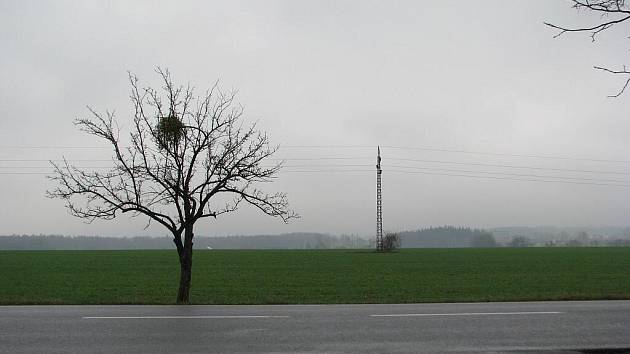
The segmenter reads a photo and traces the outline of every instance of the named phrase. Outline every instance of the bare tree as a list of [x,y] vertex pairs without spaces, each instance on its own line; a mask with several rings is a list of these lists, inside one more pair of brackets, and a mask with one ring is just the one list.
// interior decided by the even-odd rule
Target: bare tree
[[[567,32],[585,32],[590,33],[591,40],[595,42],[596,38],[600,33],[609,29],[616,25],[626,21],[630,18],[630,8],[625,4],[625,0],[572,0],[573,4],[572,7],[579,11],[584,11],[588,13],[597,15],[598,20],[593,25],[581,27],[567,27],[545,22],[546,25],[560,31],[553,37],[556,38]],[[630,83],[630,71],[623,65],[621,69],[614,69],[598,66],[594,66],[595,69],[604,71],[609,73],[626,76],[625,82],[620,90],[615,94],[607,97],[619,97],[626,89]]]
[[395,251],[399,249],[401,244],[400,237],[398,233],[396,233],[388,232],[383,239],[383,251],[386,252],[390,252]]
[[170,231],[179,256],[180,266],[180,278],[177,303],[188,303],[191,283],[194,227],[199,220],[235,211],[244,201],[270,216],[280,218],[285,222],[298,216],[289,208],[285,193],[267,194],[256,188],[258,184],[272,181],[281,167],[281,162],[268,164],[268,160],[277,151],[277,147],[270,147],[267,135],[257,130],[256,125],[245,126],[241,119],[243,108],[235,103],[235,92],[222,92],[216,84],[201,96],[196,96],[191,86],[175,86],[168,70],[156,69],[164,85],[160,90],[139,87],[137,77],[130,73],[131,96],[134,112],[128,139],[124,146],[120,136],[121,130],[113,112],[102,114],[89,107],[91,117],[74,121],[82,131],[106,141],[113,149],[113,167],[106,172],[88,171],[74,166],[64,159],[64,163],[53,163],[55,173],[49,178],[57,183],[57,187],[47,192],[48,197],[64,199],[71,215],[91,221],[98,219],[112,220],[120,213],[149,217],[147,227],[153,220]]

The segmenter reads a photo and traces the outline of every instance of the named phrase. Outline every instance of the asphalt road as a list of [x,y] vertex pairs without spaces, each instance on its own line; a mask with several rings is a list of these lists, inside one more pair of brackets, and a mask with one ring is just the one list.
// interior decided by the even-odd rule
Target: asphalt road
[[507,303],[351,305],[204,306],[0,306],[0,353],[209,353],[222,352],[272,353],[378,353],[445,352],[504,352],[511,353],[554,352],[613,353],[630,352],[630,301],[594,301],[590,302],[541,302]]

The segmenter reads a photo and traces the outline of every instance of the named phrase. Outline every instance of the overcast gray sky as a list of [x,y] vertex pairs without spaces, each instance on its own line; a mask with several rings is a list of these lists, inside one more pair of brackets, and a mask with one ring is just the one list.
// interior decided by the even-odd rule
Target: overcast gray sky
[[[159,77],[152,71],[157,65],[169,68],[177,81],[205,89],[219,79],[222,87],[238,89],[247,119],[255,120],[281,148],[278,157],[287,158],[287,167],[274,184],[265,186],[269,191],[285,191],[301,219],[287,225],[246,208],[221,219],[204,221],[196,229],[199,236],[310,231],[371,235],[375,228],[375,153],[377,144],[382,145],[385,230],[400,230],[447,224],[477,227],[521,225],[628,225],[630,187],[565,183],[569,182],[630,185],[630,92],[617,99],[606,98],[622,85],[622,79],[591,69],[594,64],[617,68],[630,63],[628,27],[620,26],[602,34],[594,44],[586,34],[567,34],[553,40],[554,31],[543,25],[543,20],[572,26],[598,20],[575,12],[567,1],[495,1],[224,1],[168,1],[0,1],[0,191],[0,234],[33,233],[124,235],[167,235],[158,225],[143,231],[145,220],[120,219],[87,224],[67,214],[62,202],[43,197],[50,184],[41,173],[50,171],[47,159],[106,159],[111,155],[104,145],[77,131],[72,123],[75,118],[87,116],[86,104],[98,110],[115,109],[121,121],[131,117],[127,70],[134,72],[145,85],[156,85]],[[538,155],[572,158],[558,159],[521,156]],[[85,148],[35,148],[41,146]],[[579,159],[622,160],[617,162]]]

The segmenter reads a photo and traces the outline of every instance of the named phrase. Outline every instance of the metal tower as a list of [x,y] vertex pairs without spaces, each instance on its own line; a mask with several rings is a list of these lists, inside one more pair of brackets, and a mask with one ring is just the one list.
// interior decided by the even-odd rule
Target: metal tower
[[382,172],[381,167],[380,145],[377,149],[377,162],[376,166],[377,182],[377,189],[376,218],[376,251],[383,251],[383,240],[382,217],[382,200],[381,177]]

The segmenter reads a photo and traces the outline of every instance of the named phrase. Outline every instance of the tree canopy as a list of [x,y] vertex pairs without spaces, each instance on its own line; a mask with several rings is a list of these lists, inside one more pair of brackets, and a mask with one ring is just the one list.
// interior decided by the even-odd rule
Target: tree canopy
[[290,209],[285,193],[265,193],[258,186],[273,180],[283,164],[270,160],[279,147],[271,146],[266,134],[258,130],[256,124],[246,125],[242,120],[243,108],[235,103],[235,93],[221,91],[216,84],[199,97],[192,86],[174,85],[169,72],[158,67],[157,71],[164,85],[158,90],[148,87],[141,88],[135,75],[129,74],[133,112],[127,141],[121,139],[121,126],[113,112],[100,113],[89,107],[91,117],[78,119],[74,122],[81,130],[108,143],[113,150],[112,168],[104,172],[74,166],[67,160],[60,164],[52,162],[55,173],[50,177],[58,186],[47,193],[49,197],[63,199],[71,214],[89,221],[97,219],[113,219],[120,213],[148,217],[149,222],[157,222],[170,231],[179,255],[182,271],[178,302],[189,302],[190,271],[192,266],[193,228],[197,221],[236,211],[242,203],[250,204],[267,215],[279,218],[285,222],[298,215]]

